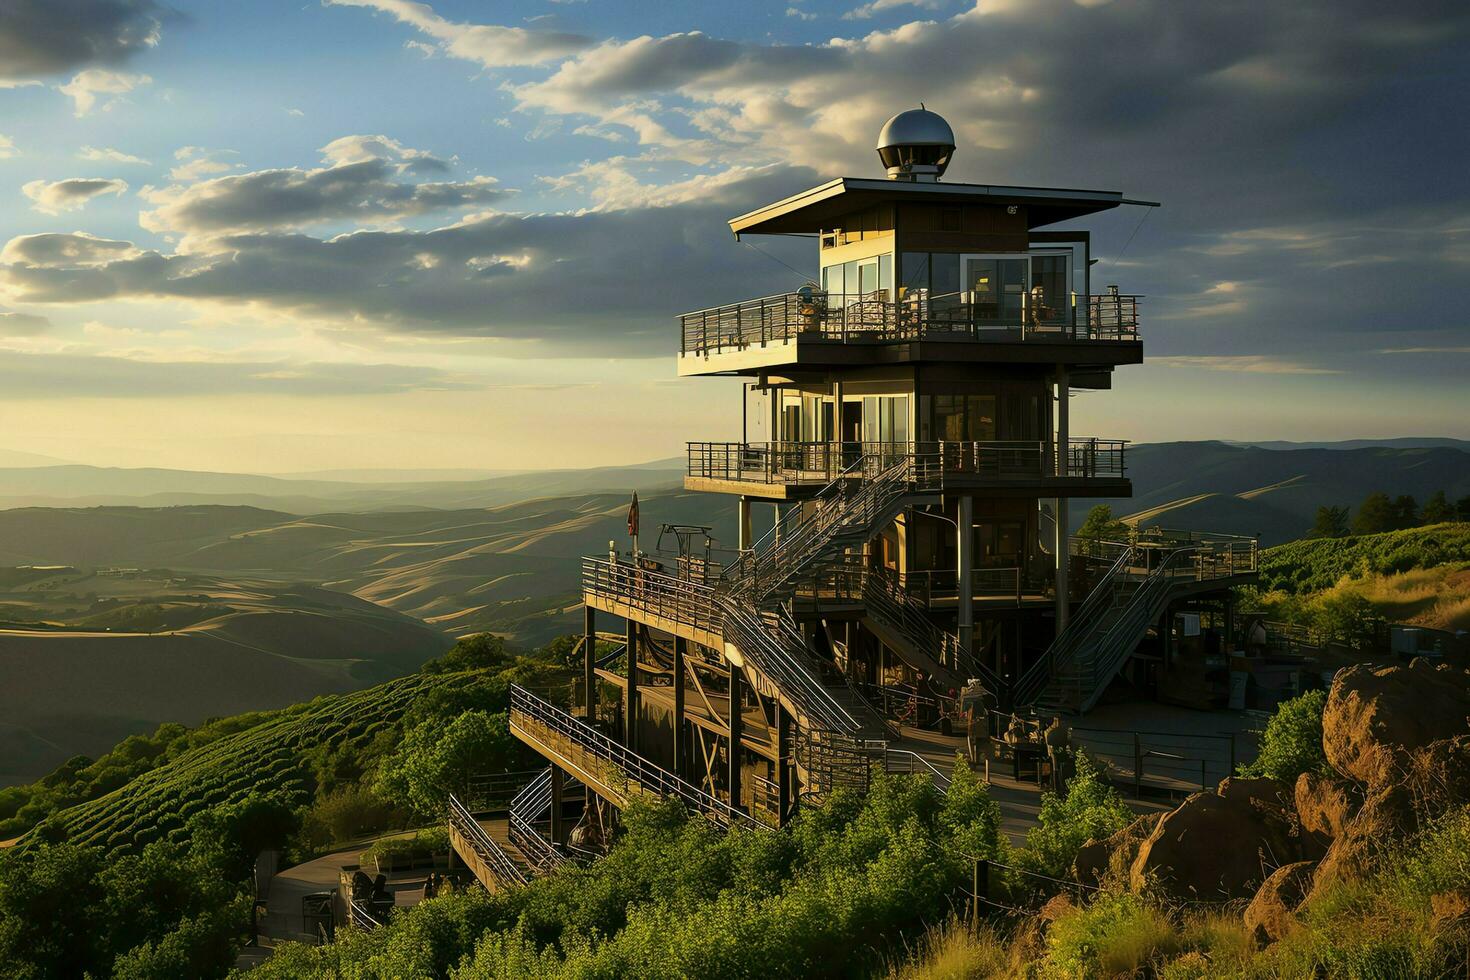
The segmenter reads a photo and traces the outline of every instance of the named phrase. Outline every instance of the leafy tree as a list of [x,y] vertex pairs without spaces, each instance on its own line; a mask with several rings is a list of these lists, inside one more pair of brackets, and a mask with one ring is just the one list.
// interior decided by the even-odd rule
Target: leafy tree
[[1422,515],[1422,524],[1429,525],[1443,523],[1456,520],[1456,509],[1449,503],[1443,490],[1439,490],[1434,493],[1425,504]]
[[1414,497],[1410,495],[1400,495],[1393,501],[1393,525],[1391,529],[1398,530],[1417,526],[1420,522],[1420,515],[1418,506]]
[[1332,505],[1318,507],[1314,525],[1308,536],[1312,538],[1338,538],[1348,536],[1350,532],[1349,519],[1349,509],[1345,507]]
[[1470,495],[1459,499],[1455,504],[1456,518],[1460,521],[1470,522]]
[[1359,507],[1353,522],[1353,531],[1358,534],[1376,534],[1396,529],[1397,509],[1386,493],[1375,492],[1369,494]]
[[1322,772],[1328,768],[1322,745],[1323,735],[1323,713],[1326,701],[1326,692],[1314,690],[1279,704],[1262,734],[1259,754],[1253,762],[1238,767],[1239,774],[1248,777],[1267,777],[1293,783],[1303,772]]
[[499,669],[508,665],[515,657],[505,649],[504,639],[489,633],[481,633],[462,638],[443,656],[425,663],[420,670],[425,673],[442,673],[481,669]]
[[379,773],[375,789],[380,797],[402,803],[423,817],[437,817],[445,811],[450,794],[463,792],[467,777],[473,774],[503,770],[512,759],[516,743],[509,733],[507,712],[470,711],[460,715],[445,725],[433,720],[423,722],[409,731],[397,753],[386,761]]
[[1115,519],[1110,505],[1098,504],[1091,508],[1077,533],[1078,538],[1095,541],[1127,541],[1131,528],[1126,522]]

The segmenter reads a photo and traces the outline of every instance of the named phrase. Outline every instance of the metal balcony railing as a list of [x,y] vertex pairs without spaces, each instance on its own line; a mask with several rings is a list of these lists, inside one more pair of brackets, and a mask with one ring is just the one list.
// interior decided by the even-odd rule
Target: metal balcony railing
[[870,344],[919,340],[976,342],[997,341],[1087,341],[1110,342],[1138,340],[1138,296],[1123,294],[1072,296],[1062,308],[1032,303],[1028,294],[1018,297],[1016,310],[1008,312],[972,293],[929,294],[926,290],[914,290],[895,300],[888,289],[864,294],[797,292],[774,295],[680,315],[681,354],[711,354],[797,339],[848,344]]
[[1011,481],[1036,480],[1057,476],[1070,479],[1121,478],[1125,475],[1127,441],[1090,438],[1071,439],[1059,457],[1050,442],[1030,440],[883,442],[689,442],[686,448],[688,477],[782,485],[825,484],[849,472],[859,460],[873,460],[877,465],[850,474],[857,478],[874,468],[881,470],[906,455],[921,463],[939,480]]

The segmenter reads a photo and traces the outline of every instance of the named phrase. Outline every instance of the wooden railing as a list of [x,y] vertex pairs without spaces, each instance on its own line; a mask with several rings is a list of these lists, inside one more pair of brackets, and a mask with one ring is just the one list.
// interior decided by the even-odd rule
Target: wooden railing
[[876,343],[914,341],[1130,341],[1138,339],[1138,296],[1123,294],[1075,296],[1062,308],[1032,304],[1029,295],[1021,295],[1017,311],[1007,313],[967,292],[930,296],[927,291],[913,291],[894,301],[889,290],[880,290],[866,294],[833,294],[811,291],[773,295],[680,315],[681,354],[718,353],[800,338],[841,343]]
[[932,472],[944,477],[984,480],[1037,480],[1053,476],[1068,478],[1122,478],[1126,472],[1126,441],[1089,438],[1070,439],[1064,453],[1057,457],[1051,444],[1037,440],[877,442],[691,442],[686,445],[687,473],[690,477],[771,484],[826,484],[849,471],[855,462],[867,458],[893,461],[905,456],[924,460]]

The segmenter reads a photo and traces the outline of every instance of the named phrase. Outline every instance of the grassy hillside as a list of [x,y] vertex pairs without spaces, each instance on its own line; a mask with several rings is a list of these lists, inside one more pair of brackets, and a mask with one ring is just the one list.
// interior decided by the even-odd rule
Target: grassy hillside
[[0,785],[33,779],[76,754],[94,755],[125,736],[147,731],[166,721],[195,725],[209,718],[286,705],[317,694],[345,692],[410,672],[451,645],[447,636],[419,621],[347,594],[318,587],[167,572],[101,575],[73,567],[0,585],[0,748]]
[[1363,648],[1373,619],[1453,631],[1470,628],[1470,523],[1448,523],[1372,535],[1297,541],[1265,550],[1261,556],[1261,586],[1245,595],[1248,607],[1262,609],[1273,618],[1311,628],[1321,642],[1335,640]]
[[1470,523],[1446,523],[1378,534],[1326,539],[1304,539],[1264,550],[1261,559],[1261,584],[1263,588],[1298,593],[1324,590],[1335,585],[1345,576],[1382,576],[1447,565],[1470,563]]
[[317,698],[311,702],[221,725],[226,731],[238,724],[240,728],[189,751],[165,765],[147,771],[105,796],[68,808],[53,818],[53,827],[48,831],[80,845],[102,845],[111,851],[139,849],[155,840],[178,837],[193,814],[239,802],[254,791],[268,789],[285,793],[301,806],[310,801],[313,791],[310,756],[346,745],[370,743],[379,732],[391,731],[414,700],[434,689],[458,682],[456,675],[414,675],[358,692]]
[[1135,490],[1133,498],[1107,501],[1116,514],[1163,526],[1261,536],[1264,543],[1275,544],[1300,538],[1310,530],[1319,505],[1356,506],[1372,491],[1414,495],[1421,504],[1435,491],[1444,490],[1451,501],[1470,494],[1470,451],[1450,446],[1270,449],[1213,442],[1143,444],[1129,448],[1127,472]]

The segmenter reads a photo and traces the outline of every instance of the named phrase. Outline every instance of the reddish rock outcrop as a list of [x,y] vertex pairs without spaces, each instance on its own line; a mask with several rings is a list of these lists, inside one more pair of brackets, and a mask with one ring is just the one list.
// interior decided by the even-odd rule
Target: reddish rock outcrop
[[1162,814],[1154,813],[1141,816],[1125,827],[1104,839],[1089,842],[1080,848],[1073,866],[1073,879],[1085,885],[1098,887],[1107,876],[1127,877],[1140,845],[1154,830]]
[[1282,866],[1272,873],[1262,884],[1244,913],[1244,923],[1261,946],[1280,940],[1296,925],[1295,911],[1301,904],[1312,884],[1315,862],[1303,861]]
[[1470,727],[1470,678],[1463,670],[1417,658],[1406,667],[1379,667],[1357,665],[1344,669],[1336,677],[1326,703],[1323,720],[1323,746],[1328,762],[1341,773],[1374,789],[1406,769],[1415,750],[1436,741],[1464,735]]
[[1252,896],[1267,874],[1266,869],[1299,859],[1299,841],[1284,802],[1291,799],[1286,787],[1274,781],[1226,779],[1216,793],[1195,793],[1175,810],[1165,815],[1140,847],[1130,872],[1130,882],[1135,891],[1151,887],[1175,899],[1226,900]]

